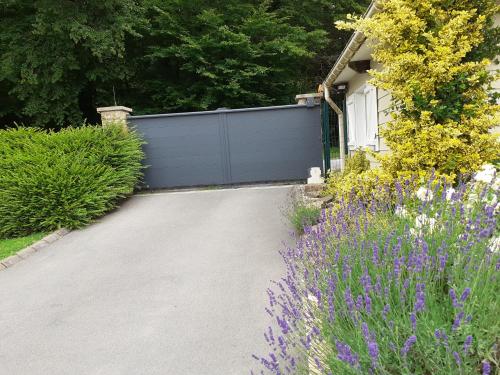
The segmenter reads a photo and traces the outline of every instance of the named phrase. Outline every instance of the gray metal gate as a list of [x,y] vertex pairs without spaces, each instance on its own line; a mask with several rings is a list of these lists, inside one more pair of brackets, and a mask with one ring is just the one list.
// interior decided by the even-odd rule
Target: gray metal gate
[[323,165],[321,137],[321,115],[319,106],[295,105],[282,106],[200,112],[138,116],[129,116],[129,122],[144,138],[147,143],[144,148],[146,159],[145,183],[150,188],[158,188],[229,184],[257,182],[297,180],[306,179],[308,168]]

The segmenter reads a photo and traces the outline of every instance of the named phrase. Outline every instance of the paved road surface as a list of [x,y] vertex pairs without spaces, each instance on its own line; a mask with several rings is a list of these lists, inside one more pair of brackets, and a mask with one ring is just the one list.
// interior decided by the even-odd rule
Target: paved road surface
[[124,203],[122,207],[86,229],[73,232],[27,259],[0,273],[0,375],[113,375],[117,374],[208,375],[248,374],[255,362],[251,357],[252,353],[264,354],[268,350],[262,335],[269,321],[264,311],[267,302],[265,289],[282,274],[282,263],[278,252],[289,233],[281,213],[291,187],[269,187],[152,194],[136,196]]

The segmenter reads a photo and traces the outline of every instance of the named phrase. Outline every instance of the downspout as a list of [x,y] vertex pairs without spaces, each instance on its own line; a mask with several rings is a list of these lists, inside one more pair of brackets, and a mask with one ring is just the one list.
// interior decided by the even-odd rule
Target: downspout
[[344,116],[343,112],[331,98],[329,92],[328,85],[323,82],[322,88],[324,95],[325,100],[338,116],[339,136],[340,160],[341,168],[342,172],[345,168],[345,150],[344,127]]

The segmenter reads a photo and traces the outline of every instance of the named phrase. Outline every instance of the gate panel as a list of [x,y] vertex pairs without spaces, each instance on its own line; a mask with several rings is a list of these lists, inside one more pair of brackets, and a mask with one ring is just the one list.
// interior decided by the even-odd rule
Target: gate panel
[[150,117],[142,116],[135,118],[131,118],[131,122],[143,137],[147,143],[143,148],[146,156],[145,183],[150,188],[158,188],[203,185],[225,184],[222,149],[219,114],[208,114],[203,116],[166,116]]
[[265,111],[253,111],[233,113],[228,113],[228,133],[231,171],[231,176],[234,181],[243,182],[275,181],[286,180],[298,180],[307,178],[308,168],[315,166],[322,167],[320,115],[319,107],[292,106],[288,107],[270,109]]

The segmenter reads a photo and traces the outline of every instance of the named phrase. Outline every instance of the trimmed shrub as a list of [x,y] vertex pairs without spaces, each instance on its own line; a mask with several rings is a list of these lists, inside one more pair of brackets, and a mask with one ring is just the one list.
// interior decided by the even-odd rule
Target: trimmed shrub
[[92,126],[65,129],[58,132],[47,132],[30,128],[20,128],[0,131],[0,237],[20,236],[39,231],[48,231],[63,227],[77,228],[87,224],[116,206],[120,199],[132,193],[141,176],[143,153],[141,149],[142,142],[135,132],[126,132],[120,125],[106,127]]

